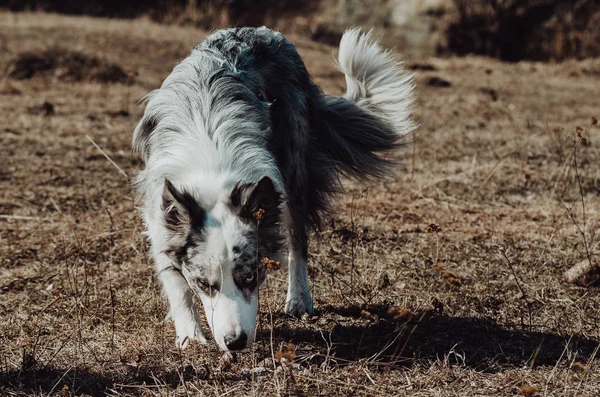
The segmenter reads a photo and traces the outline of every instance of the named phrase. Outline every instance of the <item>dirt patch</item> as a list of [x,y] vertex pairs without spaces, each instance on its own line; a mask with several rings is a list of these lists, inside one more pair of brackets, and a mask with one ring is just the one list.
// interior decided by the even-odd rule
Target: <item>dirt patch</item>
[[8,76],[14,79],[23,80],[42,75],[55,77],[59,80],[77,82],[88,81],[93,81],[105,83],[125,83],[130,82],[131,77],[118,65],[97,57],[59,47],[53,47],[40,52],[27,52],[19,54],[9,67]]

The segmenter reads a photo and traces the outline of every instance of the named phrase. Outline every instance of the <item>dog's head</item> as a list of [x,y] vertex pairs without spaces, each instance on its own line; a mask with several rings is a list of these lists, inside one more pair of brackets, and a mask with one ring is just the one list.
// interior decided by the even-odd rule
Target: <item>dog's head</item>
[[257,182],[239,182],[210,208],[203,208],[201,202],[188,192],[178,190],[169,181],[165,182],[162,200],[162,207],[168,242],[166,253],[181,272],[195,294],[201,298],[209,325],[217,344],[224,350],[240,350],[250,345],[254,340],[258,302],[259,287],[265,279],[265,265],[261,263],[263,258],[275,256],[281,247],[282,239],[279,228],[281,198],[270,178],[265,176]]

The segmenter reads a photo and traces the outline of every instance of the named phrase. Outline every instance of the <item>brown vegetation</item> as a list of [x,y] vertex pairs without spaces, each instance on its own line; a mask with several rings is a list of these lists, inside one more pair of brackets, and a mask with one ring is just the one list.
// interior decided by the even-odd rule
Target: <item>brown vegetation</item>
[[[173,324],[164,320],[167,308],[149,262],[131,182],[141,162],[130,150],[131,133],[142,113],[135,101],[157,86],[173,67],[206,33],[189,27],[159,25],[144,19],[130,21],[1,12],[0,17],[0,71],[6,71],[24,54],[41,54],[57,46],[103,59],[137,77],[122,83],[87,78],[56,80],[55,72],[37,73],[25,80],[0,76],[0,396],[133,395],[332,395],[480,396],[548,395],[596,397],[600,390],[600,290],[566,282],[562,274],[580,261],[597,262],[600,213],[600,128],[589,120],[600,115],[599,60],[571,61],[558,65],[527,62],[507,64],[484,58],[415,59],[407,62],[416,73],[419,125],[414,144],[395,153],[403,163],[394,179],[368,186],[345,182],[348,193],[340,199],[339,210],[310,247],[310,275],[317,315],[296,319],[283,314],[287,274],[275,264],[261,293],[261,310],[257,341],[250,350],[224,357],[214,344],[193,344],[183,352],[175,348]],[[334,48],[291,34],[312,75],[327,93],[342,94],[345,81],[332,63]],[[429,83],[434,77],[452,83],[449,87]],[[588,143],[573,146],[578,133]]]

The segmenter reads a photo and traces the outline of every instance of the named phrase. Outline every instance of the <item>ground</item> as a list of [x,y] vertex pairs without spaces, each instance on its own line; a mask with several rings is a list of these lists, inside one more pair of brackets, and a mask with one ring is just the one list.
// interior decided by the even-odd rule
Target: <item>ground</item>
[[[593,116],[600,117],[600,59],[557,64],[505,63],[481,57],[406,59],[407,68],[416,74],[415,119],[420,123],[413,144],[394,153],[401,163],[394,178],[367,186],[345,180],[346,192],[325,229],[311,239],[309,268],[317,315],[297,320],[284,314],[286,271],[272,272],[262,290],[259,335],[253,347],[227,362],[213,343],[177,350],[172,323],[165,321],[166,307],[149,261],[132,180],[142,163],[130,148],[131,133],[142,112],[136,101],[155,87],[206,33],[195,29],[156,24],[144,19],[126,21],[27,13],[0,13],[0,158],[0,395],[311,395],[510,396],[514,395],[597,396],[600,392],[600,290],[567,282],[562,274],[577,262],[597,260],[600,181],[600,128],[591,126]],[[345,82],[333,63],[335,48],[291,35],[316,82],[329,94],[342,94]],[[28,51],[55,55],[54,61],[26,61]],[[24,80],[15,69],[29,68],[33,77]]]

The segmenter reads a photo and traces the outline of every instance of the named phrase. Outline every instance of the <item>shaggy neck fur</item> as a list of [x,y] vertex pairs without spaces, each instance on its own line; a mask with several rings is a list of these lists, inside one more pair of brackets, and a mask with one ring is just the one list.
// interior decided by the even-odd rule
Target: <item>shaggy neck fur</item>
[[[141,193],[146,197],[157,197],[161,180],[169,179],[179,188],[187,191],[203,201],[202,205],[213,206],[219,198],[219,194],[232,188],[237,182],[258,180],[262,176],[267,175],[273,180],[276,188],[282,194],[281,178],[274,159],[267,149],[267,140],[270,134],[270,126],[264,121],[269,120],[269,103],[258,100],[256,94],[241,82],[239,72],[213,51],[198,46],[183,62],[177,65],[161,87],[148,95],[145,116],[134,132],[134,147],[141,152],[146,163],[146,169],[139,174],[137,182]],[[201,194],[195,195],[196,190],[201,190]]]

